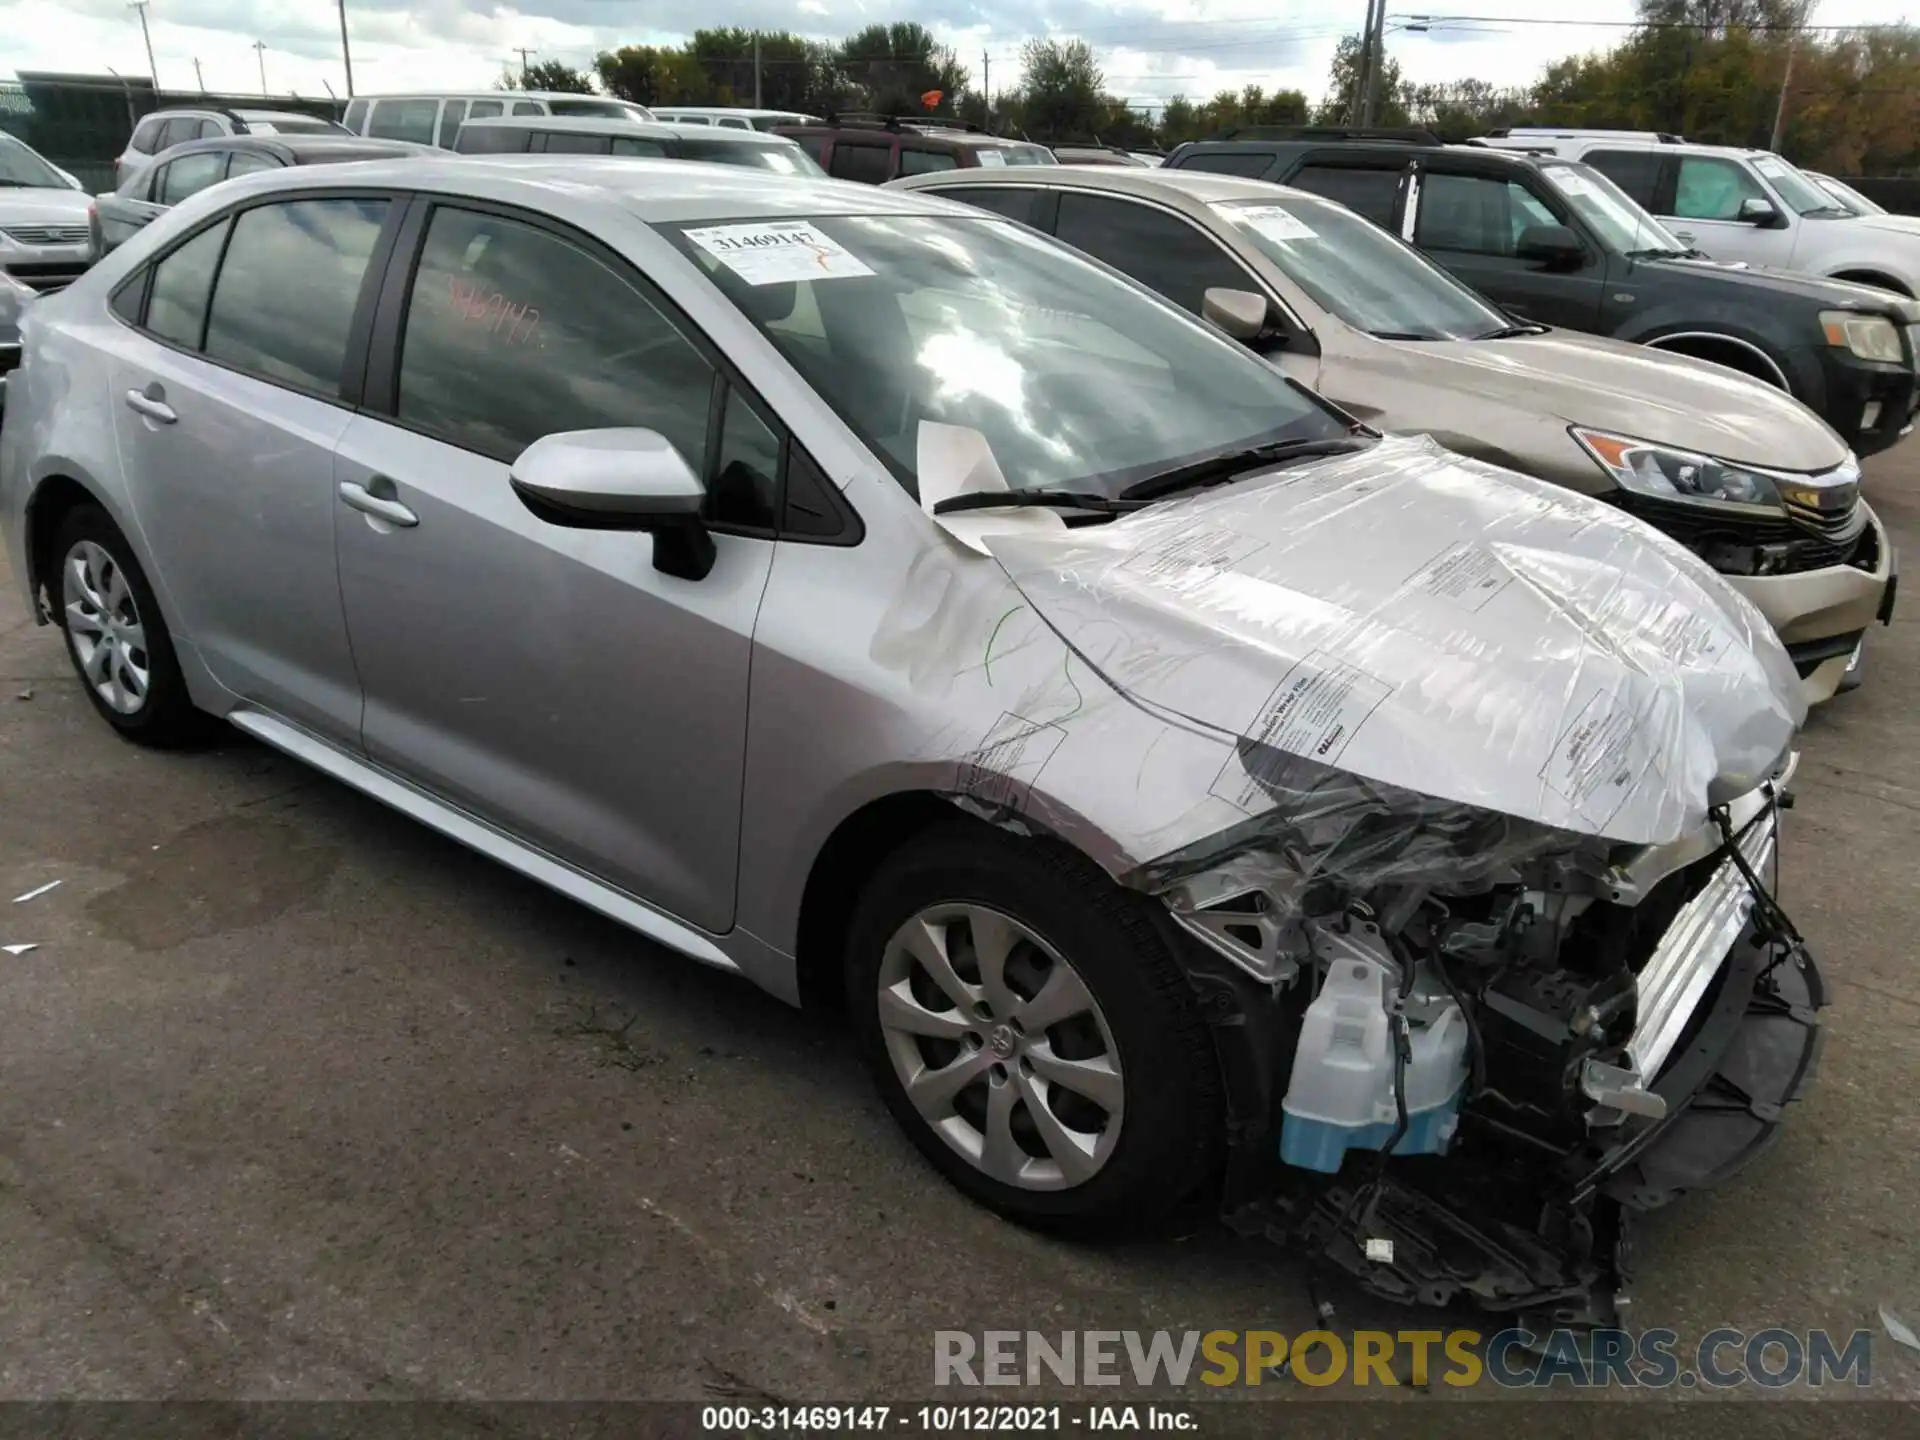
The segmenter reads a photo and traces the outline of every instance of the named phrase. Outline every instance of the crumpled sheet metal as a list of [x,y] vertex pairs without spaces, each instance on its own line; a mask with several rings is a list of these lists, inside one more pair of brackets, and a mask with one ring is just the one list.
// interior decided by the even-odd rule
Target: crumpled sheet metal
[[874,660],[905,672],[930,727],[921,758],[951,760],[955,798],[1002,821],[1016,816],[1077,841],[1118,879],[1157,890],[1209,868],[1236,862],[1254,878],[1338,876],[1347,882],[1462,884],[1585,838],[1662,845],[1701,825],[1709,804],[1751,789],[1774,771],[1804,714],[1796,674],[1765,619],[1691,554],[1614,508],[1414,440],[1388,439],[1364,452],[1246,478],[1104,524],[1070,528],[1024,515],[998,529],[976,512],[948,545],[920,554],[870,646]]

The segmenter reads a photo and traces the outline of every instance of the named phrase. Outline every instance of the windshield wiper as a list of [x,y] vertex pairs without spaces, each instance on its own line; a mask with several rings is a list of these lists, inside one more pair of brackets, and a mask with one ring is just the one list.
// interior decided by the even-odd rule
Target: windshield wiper
[[1477,341],[1496,340],[1540,335],[1547,333],[1550,327],[1535,323],[1512,323],[1473,337]]
[[1389,341],[1430,342],[1438,341],[1447,338],[1433,333],[1402,331],[1380,330],[1370,330],[1366,332],[1370,337]]
[[1349,453],[1369,448],[1371,441],[1355,437],[1284,440],[1263,444],[1174,466],[1143,479],[1121,491],[1120,501],[1144,501],[1158,498],[1178,490],[1194,486],[1223,483],[1248,470],[1304,459]]
[[1026,507],[1042,507],[1062,509],[1078,509],[1107,514],[1125,513],[1141,508],[1142,502],[1117,499],[1089,492],[1043,489],[971,492],[946,498],[934,504],[933,513],[939,515],[995,508]]

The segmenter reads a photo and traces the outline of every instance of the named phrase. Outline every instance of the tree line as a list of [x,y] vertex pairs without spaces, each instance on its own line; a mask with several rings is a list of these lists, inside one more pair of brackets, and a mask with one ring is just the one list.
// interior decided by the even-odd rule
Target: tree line
[[[1768,148],[1778,121],[1783,153],[1802,165],[1848,175],[1920,174],[1920,29],[1905,24],[1848,30],[1805,29],[1806,0],[1640,0],[1638,26],[1609,50],[1566,56],[1528,87],[1502,87],[1474,78],[1441,85],[1411,83],[1388,50],[1376,86],[1376,125],[1425,127],[1449,142],[1516,125],[1563,125],[1669,131],[1702,141]],[[987,91],[959,56],[916,22],[870,25],[835,45],[784,32],[759,33],[759,101],[764,107],[820,114],[860,111],[959,119],[993,131],[1051,143],[1096,141],[1133,149],[1164,148],[1257,125],[1352,124],[1356,118],[1361,45],[1357,35],[1339,41],[1322,95],[1252,85],[1198,101],[1177,95],[1152,114],[1111,93],[1093,48],[1078,39],[1034,39],[1022,46],[1019,80]],[[591,74],[547,61],[503,81],[532,88],[604,91],[645,104],[753,105],[754,32],[735,28],[700,30],[681,46],[627,46],[598,55]]]

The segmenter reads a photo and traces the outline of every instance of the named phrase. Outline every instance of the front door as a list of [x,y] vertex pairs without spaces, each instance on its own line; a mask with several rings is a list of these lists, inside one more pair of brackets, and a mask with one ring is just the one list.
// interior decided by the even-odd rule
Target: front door
[[123,332],[111,369],[112,414],[132,502],[181,632],[217,679],[233,693],[346,744],[357,740],[361,700],[342,618],[333,537],[333,450],[353,415],[342,395],[350,322],[390,200],[365,196],[312,198],[256,205],[200,231],[157,261],[139,330]]
[[1588,331],[1596,329],[1604,286],[1604,255],[1590,243],[1580,263],[1559,269],[1518,255],[1520,237],[1531,227],[1573,224],[1549,199],[1510,175],[1457,172],[1428,167],[1421,174],[1408,219],[1414,244],[1465,283],[1522,320]]
[[1764,188],[1745,164],[1728,157],[1684,154],[1678,157],[1672,215],[1664,218],[1676,237],[1720,261],[1743,261],[1755,265],[1790,268],[1796,231],[1793,225],[1766,225],[1740,218],[1740,209],[1748,201],[1765,201],[1779,216],[1792,222],[1798,219]]
[[[769,429],[624,262],[534,221],[440,205],[425,228],[389,398],[369,394],[369,411],[355,420],[337,450],[335,519],[347,620],[365,696],[364,743],[370,757],[484,820],[711,933],[732,926],[752,635],[772,556],[772,484],[779,449]],[[618,426],[658,430],[709,483],[718,558],[711,573],[695,582],[656,571],[648,534],[566,528],[534,518],[509,487],[510,461],[544,434]]]

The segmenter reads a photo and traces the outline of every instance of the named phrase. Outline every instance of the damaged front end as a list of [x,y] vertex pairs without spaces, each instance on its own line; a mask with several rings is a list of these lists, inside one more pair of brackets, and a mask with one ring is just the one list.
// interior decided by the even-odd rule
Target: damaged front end
[[1144,868],[1134,881],[1162,896],[1187,940],[1181,950],[1222,1056],[1235,1121],[1223,1209],[1233,1227],[1315,1252],[1384,1298],[1438,1306],[1462,1302],[1564,1324],[1614,1324],[1627,1279],[1629,1218],[1727,1176],[1766,1147],[1816,1062],[1823,987],[1812,958],[1762,880],[1775,854],[1787,772],[1717,811],[1697,833],[1663,846],[1618,846],[1358,779],[1279,751],[1242,757],[1280,802],[1268,816]]

